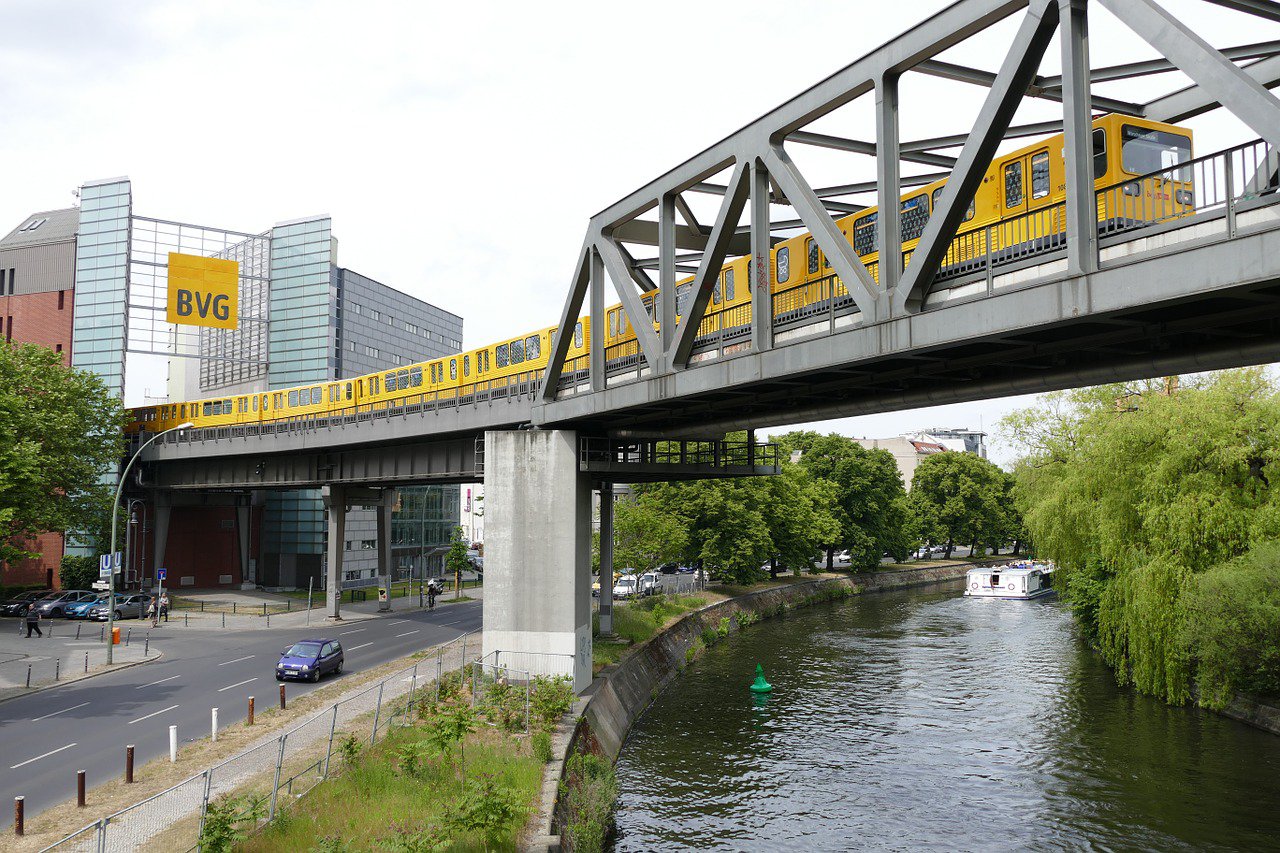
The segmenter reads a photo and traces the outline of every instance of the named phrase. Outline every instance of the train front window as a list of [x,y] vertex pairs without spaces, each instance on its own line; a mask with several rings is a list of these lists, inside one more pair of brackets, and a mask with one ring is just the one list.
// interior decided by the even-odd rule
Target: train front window
[[[1122,126],[1121,137],[1121,157],[1123,170],[1129,174],[1138,175],[1169,170],[1191,159],[1191,141],[1189,137],[1165,131],[1137,127],[1127,124]],[[1183,169],[1165,177],[1180,181],[1190,180],[1189,170]]]
[[1039,199],[1047,197],[1050,192],[1050,170],[1049,155],[1047,151],[1032,155],[1031,164],[1032,199]]
[[1092,133],[1093,163],[1094,176],[1095,180],[1103,177],[1108,171],[1106,134],[1103,129],[1095,129]]

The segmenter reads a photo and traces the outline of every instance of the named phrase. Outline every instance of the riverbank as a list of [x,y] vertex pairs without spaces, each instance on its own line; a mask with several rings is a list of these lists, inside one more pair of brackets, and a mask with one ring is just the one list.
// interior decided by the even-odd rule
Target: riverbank
[[573,718],[555,738],[553,762],[544,781],[543,801],[530,850],[555,850],[568,826],[565,792],[560,784],[574,755],[591,754],[612,763],[616,760],[631,726],[667,684],[695,659],[700,650],[749,624],[816,603],[836,600],[863,593],[920,586],[961,579],[971,566],[1008,560],[996,557],[992,560],[805,580],[737,594],[687,614],[648,641],[637,646],[619,662],[602,669],[573,710]]

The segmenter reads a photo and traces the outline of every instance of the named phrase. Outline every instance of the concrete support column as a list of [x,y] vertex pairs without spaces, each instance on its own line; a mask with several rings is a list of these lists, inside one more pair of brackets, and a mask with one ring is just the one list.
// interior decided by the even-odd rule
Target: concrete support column
[[572,673],[575,693],[584,690],[591,682],[592,656],[590,584],[591,483],[578,469],[577,434],[570,431],[487,431],[486,435],[484,481],[486,501],[486,573],[483,603],[483,654],[498,651],[524,653],[512,656],[535,672]]
[[336,484],[321,488],[323,500],[328,511],[327,554],[326,612],[329,619],[340,620],[340,604],[342,569],[345,541],[346,491],[345,486]]
[[613,635],[612,612],[613,608],[612,589],[614,584],[613,563],[613,522],[614,508],[613,483],[601,483],[599,492],[600,496],[600,584],[599,607],[599,633],[603,636]]
[[386,602],[379,607],[380,612],[391,610],[390,597],[392,558],[392,515],[396,494],[395,489],[384,489],[382,498],[377,508],[376,527],[378,562],[378,573],[382,580],[381,585],[386,591]]
[[[153,545],[154,549],[153,576],[155,578],[154,569],[169,568],[164,560],[167,546],[167,538],[172,509],[165,497],[157,493],[153,503],[154,511]],[[176,582],[174,581],[167,581],[167,585]]]
[[252,510],[251,505],[236,505],[236,517],[241,574],[242,588],[252,589],[257,586],[256,573],[250,563],[250,553]]

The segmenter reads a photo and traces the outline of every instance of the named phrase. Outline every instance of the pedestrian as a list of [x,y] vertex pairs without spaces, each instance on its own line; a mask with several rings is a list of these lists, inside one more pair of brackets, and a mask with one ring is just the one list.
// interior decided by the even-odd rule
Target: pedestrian
[[169,621],[169,614],[170,602],[167,592],[162,592],[160,597],[159,606],[159,613],[166,623]]
[[27,630],[26,637],[30,639],[33,629],[39,637],[44,637],[39,624],[41,617],[40,613],[36,607],[31,607],[27,610],[26,617],[26,626]]
[[433,609],[434,607],[436,596],[436,588],[434,583],[429,583],[427,591],[428,610]]

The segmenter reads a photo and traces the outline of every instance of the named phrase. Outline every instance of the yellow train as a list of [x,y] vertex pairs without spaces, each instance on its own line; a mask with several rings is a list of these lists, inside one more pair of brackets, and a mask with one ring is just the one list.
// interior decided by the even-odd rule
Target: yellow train
[[[535,381],[547,365],[555,326],[477,349],[346,380],[324,382],[263,393],[237,395],[131,409],[130,431],[159,431],[191,420],[197,427],[235,425],[300,417],[327,416],[458,397]],[[1065,236],[1063,137],[1059,134],[998,157],[988,169],[942,264],[939,277],[966,273],[985,265],[989,253],[998,262],[1060,246]],[[1194,186],[1186,170],[1175,168],[1192,158],[1192,138],[1189,129],[1112,113],[1094,121],[1092,134],[1095,188],[1116,190],[1097,194],[1097,215],[1102,230],[1119,230],[1136,224],[1188,215],[1195,210]],[[816,310],[857,310],[810,234],[804,233],[779,242],[770,254],[774,321],[802,318]],[[698,335],[731,334],[750,328],[750,257],[741,257],[724,263]],[[902,253],[908,264],[946,179],[904,193],[901,200]],[[873,277],[878,280],[877,209],[873,207],[836,220],[839,227]],[[606,308],[604,336],[607,364],[613,365],[639,356],[635,335],[621,304]],[[575,326],[564,371],[570,375],[586,370],[590,335],[589,320],[583,316]],[[676,282],[677,317],[682,314],[691,295],[692,277]],[[641,296],[654,328],[658,327],[657,288]],[[1134,178],[1160,171],[1162,176],[1134,182]]]

